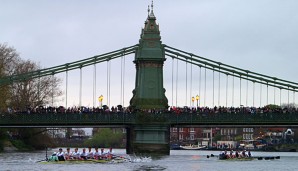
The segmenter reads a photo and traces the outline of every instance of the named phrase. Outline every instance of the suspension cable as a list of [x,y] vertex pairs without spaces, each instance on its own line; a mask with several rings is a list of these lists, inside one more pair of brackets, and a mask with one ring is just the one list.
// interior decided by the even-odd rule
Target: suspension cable
[[177,60],[176,64],[177,62],[176,67],[176,108],[178,106],[177,103],[177,99],[178,95],[177,97],[178,87],[178,54],[177,56]]
[[293,104],[294,106],[292,107],[295,107],[295,90],[294,88],[293,95]]
[[218,108],[220,105],[220,63],[219,65],[219,70],[218,75],[219,73],[218,77],[219,79],[218,88]]
[[241,76],[240,74],[240,107],[242,104],[242,98],[241,100],[242,96],[242,85],[241,87],[242,83],[241,85],[242,81]]
[[120,85],[121,89],[120,87],[120,105],[122,105],[122,97],[123,93],[122,95],[123,89],[122,91],[123,85],[123,55],[121,58],[121,64],[120,71],[121,69],[120,73],[121,77],[120,82],[121,82]]
[[268,94],[269,96],[268,91],[269,87],[268,86],[268,81],[267,84],[267,104],[266,105],[270,104],[268,102]]
[[[290,97],[289,98],[290,94],[289,96],[290,92],[289,94],[290,91],[288,89],[288,108],[290,104],[290,99],[289,101]],[[289,87],[288,86],[288,88],[289,88]]]
[[79,97],[79,107],[83,106],[82,105],[82,67],[80,67],[80,84]]
[[228,104],[228,74],[226,74],[227,78],[226,76],[226,107],[228,107],[227,102]]
[[253,82],[253,107],[255,107],[255,82]]
[[232,80],[233,84],[232,85],[232,107],[234,107],[234,79],[235,77],[233,72]]
[[262,84],[260,82],[260,107],[262,107]]
[[[201,67],[200,65],[199,76],[199,98],[202,98],[201,97]],[[202,99],[199,99],[199,105],[200,107],[201,100]]]
[[54,107],[54,103],[53,105],[54,101],[54,74],[52,74],[52,107]]
[[38,105],[41,105],[39,104],[40,102],[40,76],[39,74],[38,81]]
[[106,79],[107,83],[107,96],[106,100],[107,100],[106,104],[110,107],[108,103],[109,97],[108,98],[109,92],[109,59],[107,62],[107,81]]
[[205,80],[204,85],[205,83],[204,90],[204,107],[206,107],[206,69],[207,71],[206,67],[206,63],[205,66],[205,79],[204,77]]
[[[247,85],[246,85],[246,107],[248,107],[248,75],[247,75],[247,80],[246,80],[247,81]],[[247,73],[248,74],[248,73]]]
[[94,66],[93,70],[94,68],[93,75],[93,107],[96,107],[96,65],[94,62]]
[[187,81],[188,81],[187,77],[188,79],[187,74],[187,58],[186,61],[186,84],[185,91],[186,89],[185,98],[186,98],[185,101],[185,106],[187,106]]
[[110,93],[111,85],[110,87],[111,83],[110,85],[111,81],[110,83],[111,73],[111,61],[109,61],[109,90],[108,101],[108,105],[111,110],[110,102],[111,96],[110,98]]
[[171,105],[173,108],[173,92],[174,90],[173,91],[174,87],[173,89],[174,85],[173,87],[174,76],[173,71],[174,73],[174,58],[172,58],[172,99],[171,97],[172,101],[172,105]]
[[190,77],[190,106],[194,107],[193,106],[192,101],[192,54],[191,56],[191,61],[190,68],[191,66],[190,71],[191,69],[190,73],[191,71],[190,75],[191,79]]
[[274,88],[273,86],[274,90],[274,105],[276,105],[276,91],[275,82],[274,84]]
[[282,91],[281,93],[282,89],[280,87],[280,108],[282,104],[281,100],[282,98],[281,99],[282,95]]
[[67,105],[68,99],[68,69],[66,72],[66,88],[65,86],[66,91],[66,95],[65,100],[66,98],[65,103],[66,103],[65,106],[67,110],[68,106],[68,103]]
[[125,100],[124,102],[125,98],[125,64],[126,62],[125,57],[125,53],[123,59],[124,60],[123,65],[123,89],[122,87],[123,92],[122,99],[123,97],[123,102],[122,103],[124,107],[125,104]]
[[214,107],[214,93],[215,95],[214,90],[214,69],[213,71],[213,96],[212,107]]

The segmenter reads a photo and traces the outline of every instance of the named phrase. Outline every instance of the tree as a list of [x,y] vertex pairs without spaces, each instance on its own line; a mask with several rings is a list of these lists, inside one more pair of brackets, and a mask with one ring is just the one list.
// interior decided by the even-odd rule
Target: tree
[[[32,79],[26,80],[19,82],[14,82],[9,85],[0,85],[0,109],[5,111],[9,107],[17,108],[21,110],[25,110],[28,108],[34,108],[41,105],[47,105],[51,104],[52,100],[61,95],[62,91],[58,88],[62,80],[54,76],[48,76],[42,77],[36,79]],[[29,60],[22,60],[16,51],[13,47],[8,47],[7,44],[0,44],[0,78],[6,77],[8,76],[21,74],[33,71],[39,70],[41,67],[34,62]]]
[[[60,96],[62,93],[59,87],[61,80],[54,76],[45,76],[47,77],[42,77],[35,79],[30,79],[25,81],[14,83],[12,85],[12,89],[11,96],[12,94],[11,102],[11,106],[17,107],[21,110],[25,110],[28,108],[35,108],[39,106],[48,105],[52,105],[51,102],[54,98]],[[33,71],[40,69],[40,67],[35,63],[31,61],[30,60],[26,61],[21,60],[17,66],[16,67],[14,74],[20,74]]]
[[87,140],[83,143],[87,146],[94,147],[120,147],[122,144],[123,137],[123,133],[119,131],[118,132],[114,132],[110,129],[108,128],[102,128],[104,129],[100,129],[100,131],[94,135],[92,139]]
[[[18,54],[14,48],[10,47],[9,48],[7,44],[1,44],[0,42],[0,79],[4,77],[12,75],[14,72],[15,66],[19,63],[20,59]],[[0,111],[4,111],[7,109],[10,97],[10,93],[9,95],[10,89],[11,87],[8,85],[0,85]]]
[[[52,99],[56,98],[62,94],[62,92],[59,87],[61,80],[54,76],[48,76],[35,79],[30,79],[13,83],[9,85],[0,85],[0,112],[7,111],[7,108],[24,111],[29,108],[33,109],[41,105],[49,105]],[[0,79],[8,76],[21,74],[33,71],[39,70],[41,67],[34,62],[27,60],[22,60],[19,55],[13,47],[8,47],[8,44],[0,44]],[[33,129],[11,129],[9,130],[18,133],[23,141],[31,145],[36,148],[42,148],[45,142],[49,142],[46,134],[41,134],[37,135],[34,133],[42,131],[42,129],[37,128]]]

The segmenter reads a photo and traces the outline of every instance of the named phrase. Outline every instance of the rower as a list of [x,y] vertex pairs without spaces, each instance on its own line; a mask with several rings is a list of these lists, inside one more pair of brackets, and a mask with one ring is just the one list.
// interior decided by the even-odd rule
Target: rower
[[251,153],[249,149],[248,152],[248,157],[251,157]]
[[101,152],[100,156],[101,160],[102,158],[106,158],[105,154],[107,153],[104,152],[104,148],[101,148]]
[[75,150],[71,155],[72,158],[75,159],[80,159],[80,153],[78,152],[78,148],[75,148]]
[[87,159],[87,153],[85,148],[82,149],[84,150],[80,153],[80,157],[85,160]]
[[233,150],[231,150],[229,156],[230,158],[234,158]]
[[88,151],[86,157],[88,158],[86,159],[90,159],[94,158],[94,153],[91,149],[91,147],[88,147]]
[[58,153],[57,154],[58,160],[61,161],[65,161],[64,154],[62,150],[62,148],[60,148]]
[[93,158],[95,159],[99,159],[100,155],[101,155],[99,151],[98,152],[98,147],[95,147],[95,150],[93,154]]
[[112,159],[113,156],[112,147],[110,147],[109,152],[108,150],[107,155],[108,159]]
[[64,152],[64,156],[65,160],[70,160],[71,159],[71,155],[70,148],[67,148],[65,154]]

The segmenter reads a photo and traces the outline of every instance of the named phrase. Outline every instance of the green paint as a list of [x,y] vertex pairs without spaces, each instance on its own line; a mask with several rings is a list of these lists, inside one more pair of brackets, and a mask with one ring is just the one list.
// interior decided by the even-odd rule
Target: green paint
[[159,27],[156,23],[156,19],[152,11],[146,20],[144,29],[142,29],[141,37],[139,41],[139,45],[136,54],[134,62],[136,66],[136,75],[135,88],[133,91],[133,96],[130,102],[130,106],[134,109],[168,109],[168,101],[165,95],[165,90],[163,86],[163,65],[165,60],[165,55],[164,48],[162,44],[160,34]]

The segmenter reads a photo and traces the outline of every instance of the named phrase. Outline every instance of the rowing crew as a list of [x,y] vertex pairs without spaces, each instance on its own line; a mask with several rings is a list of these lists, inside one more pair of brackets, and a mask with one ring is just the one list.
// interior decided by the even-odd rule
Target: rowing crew
[[248,149],[248,153],[246,150],[241,151],[243,152],[239,151],[235,151],[235,154],[233,150],[231,150],[229,154],[227,151],[225,151],[221,152],[220,155],[221,157],[226,159],[231,158],[248,158],[252,157],[251,154],[251,153]]
[[79,153],[78,148],[75,148],[73,152],[70,152],[70,148],[67,148],[65,152],[64,153],[61,147],[57,153],[55,151],[53,154],[49,159],[49,161],[56,161],[75,160],[79,160],[96,159],[96,160],[103,159],[113,159],[112,148],[109,149],[109,151],[105,152],[103,147],[99,152],[99,150],[96,146],[95,151],[91,151],[91,147],[88,147],[88,151],[87,152],[85,148],[83,148],[81,153],[80,151]]

